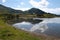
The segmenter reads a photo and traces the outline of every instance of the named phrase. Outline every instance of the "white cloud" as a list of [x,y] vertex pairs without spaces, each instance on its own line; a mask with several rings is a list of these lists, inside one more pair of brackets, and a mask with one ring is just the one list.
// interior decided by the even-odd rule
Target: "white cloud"
[[26,3],[22,2],[19,4],[23,5]]
[[56,14],[60,14],[60,8],[39,8],[42,10],[46,12],[48,12]]
[[31,9],[29,8],[15,8],[13,9],[25,11],[26,10]]
[[56,14],[60,14],[60,8],[48,8],[48,5],[51,3],[46,0],[42,0],[39,2],[33,1],[35,0],[30,0],[29,2],[33,7],[38,8],[46,12],[55,13]]
[[7,2],[5,1],[7,0],[2,0],[3,3]]
[[49,2],[46,0],[42,0],[39,2],[33,1],[35,0],[30,0],[29,3],[34,7],[39,8],[43,8],[48,6]]

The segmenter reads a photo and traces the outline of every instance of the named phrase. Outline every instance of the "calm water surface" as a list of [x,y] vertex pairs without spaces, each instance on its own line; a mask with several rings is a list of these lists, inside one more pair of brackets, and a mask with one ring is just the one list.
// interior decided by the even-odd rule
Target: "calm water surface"
[[[47,35],[55,36],[60,37],[60,18],[53,18],[47,19],[49,18],[44,18],[43,21],[36,24],[31,24],[33,23],[22,21],[24,22],[18,23],[13,24],[14,27],[24,30],[34,32],[39,33],[43,33]],[[39,18],[38,20],[40,20]]]

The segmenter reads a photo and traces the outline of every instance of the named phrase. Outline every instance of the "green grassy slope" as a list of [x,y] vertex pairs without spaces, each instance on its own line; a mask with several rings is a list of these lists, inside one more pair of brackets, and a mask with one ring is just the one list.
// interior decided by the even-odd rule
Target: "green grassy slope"
[[29,33],[22,30],[19,30],[11,26],[8,26],[8,24],[6,24],[0,20],[0,40],[39,40],[41,39],[37,37],[32,35]]

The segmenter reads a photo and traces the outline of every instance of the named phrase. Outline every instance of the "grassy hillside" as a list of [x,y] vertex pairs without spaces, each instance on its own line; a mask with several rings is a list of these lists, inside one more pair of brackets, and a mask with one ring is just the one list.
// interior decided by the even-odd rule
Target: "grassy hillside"
[[0,40],[40,40],[40,38],[35,37],[27,32],[23,31],[24,30],[19,30],[5,23],[0,20]]

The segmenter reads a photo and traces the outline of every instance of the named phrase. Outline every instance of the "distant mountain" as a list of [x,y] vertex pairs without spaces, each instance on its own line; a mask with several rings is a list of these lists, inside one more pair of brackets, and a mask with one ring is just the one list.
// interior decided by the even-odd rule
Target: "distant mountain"
[[36,14],[36,16],[41,17],[53,17],[58,16],[56,14],[48,13],[36,8],[32,8],[26,11],[18,10],[13,9],[9,7],[4,6],[0,4],[0,14]]
[[10,14],[17,13],[24,13],[20,10],[17,10],[4,6],[0,4],[0,14],[3,13],[3,14],[7,14],[12,13]]
[[45,12],[39,9],[35,8],[31,8],[30,10],[24,11],[31,14],[44,14]]

